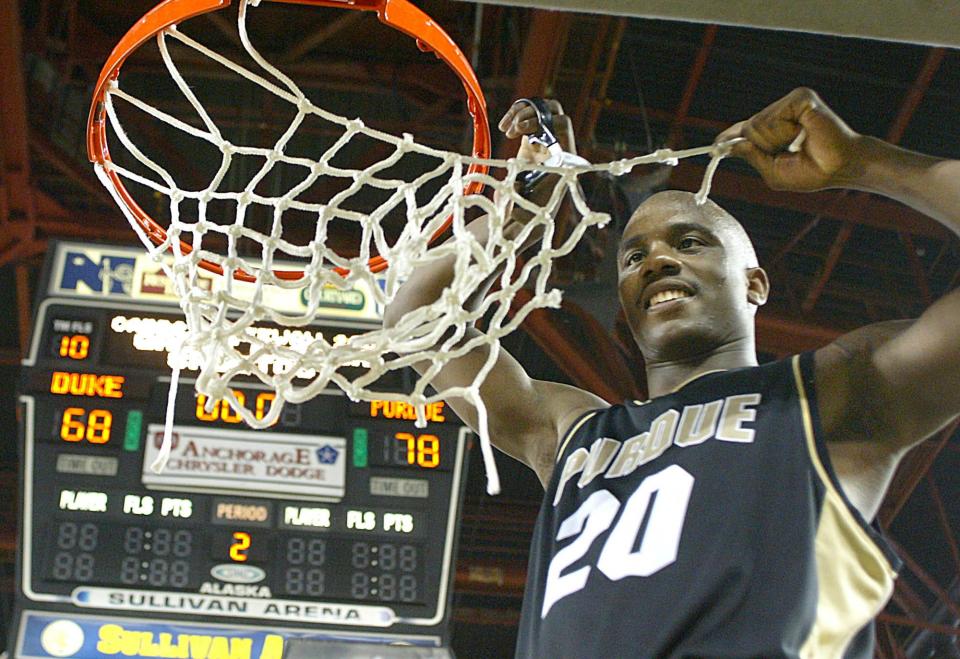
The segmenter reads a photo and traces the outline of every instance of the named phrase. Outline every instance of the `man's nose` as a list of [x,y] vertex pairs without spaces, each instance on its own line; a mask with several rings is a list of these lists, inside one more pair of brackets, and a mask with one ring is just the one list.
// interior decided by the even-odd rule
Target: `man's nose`
[[644,262],[644,277],[662,276],[673,274],[677,274],[680,270],[681,265],[679,261],[668,247],[664,246],[653,246],[647,256]]

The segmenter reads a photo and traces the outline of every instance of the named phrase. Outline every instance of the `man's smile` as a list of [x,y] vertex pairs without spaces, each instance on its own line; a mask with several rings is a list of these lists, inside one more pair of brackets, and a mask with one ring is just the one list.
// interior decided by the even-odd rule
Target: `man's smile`
[[641,296],[641,308],[646,311],[672,306],[679,303],[695,294],[695,289],[689,284],[679,279],[673,278],[667,278],[652,282],[643,289]]
[[677,289],[672,289],[656,293],[648,302],[646,308],[649,310],[675,300],[689,298],[690,294],[685,291]]

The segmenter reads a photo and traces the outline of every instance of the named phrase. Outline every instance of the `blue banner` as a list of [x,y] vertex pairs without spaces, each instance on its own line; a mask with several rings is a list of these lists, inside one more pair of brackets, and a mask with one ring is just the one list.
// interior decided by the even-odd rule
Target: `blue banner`
[[289,639],[335,640],[384,643],[400,641],[410,645],[432,646],[431,639],[365,634],[348,634],[337,632],[301,632],[290,630],[179,623],[129,618],[106,618],[54,613],[28,612],[23,613],[16,656],[25,659],[43,659],[68,657],[74,659],[100,659],[107,657],[190,659],[281,659],[284,642]]

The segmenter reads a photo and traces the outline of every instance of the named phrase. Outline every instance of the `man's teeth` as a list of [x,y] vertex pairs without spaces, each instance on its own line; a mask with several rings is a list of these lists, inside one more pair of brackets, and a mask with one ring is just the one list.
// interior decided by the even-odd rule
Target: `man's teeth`
[[648,307],[652,307],[661,303],[680,298],[685,298],[690,296],[690,294],[684,291],[678,290],[666,290],[656,294],[650,299]]

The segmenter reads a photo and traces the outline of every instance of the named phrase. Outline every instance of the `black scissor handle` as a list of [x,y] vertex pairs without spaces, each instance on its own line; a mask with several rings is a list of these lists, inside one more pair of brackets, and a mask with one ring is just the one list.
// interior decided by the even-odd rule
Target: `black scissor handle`
[[[525,103],[533,107],[537,115],[538,125],[538,131],[529,135],[526,138],[532,143],[538,144],[548,149],[559,143],[553,131],[553,114],[544,98],[537,97],[519,99],[514,103]],[[534,171],[526,171],[519,174],[517,178],[520,185],[519,192],[524,195],[529,194],[546,174],[546,172]]]
[[539,127],[538,131],[527,136],[529,141],[536,143],[548,148],[558,142],[557,138],[553,132],[553,115],[545,99],[537,97],[517,99],[516,103],[525,103],[531,106],[536,112]]

